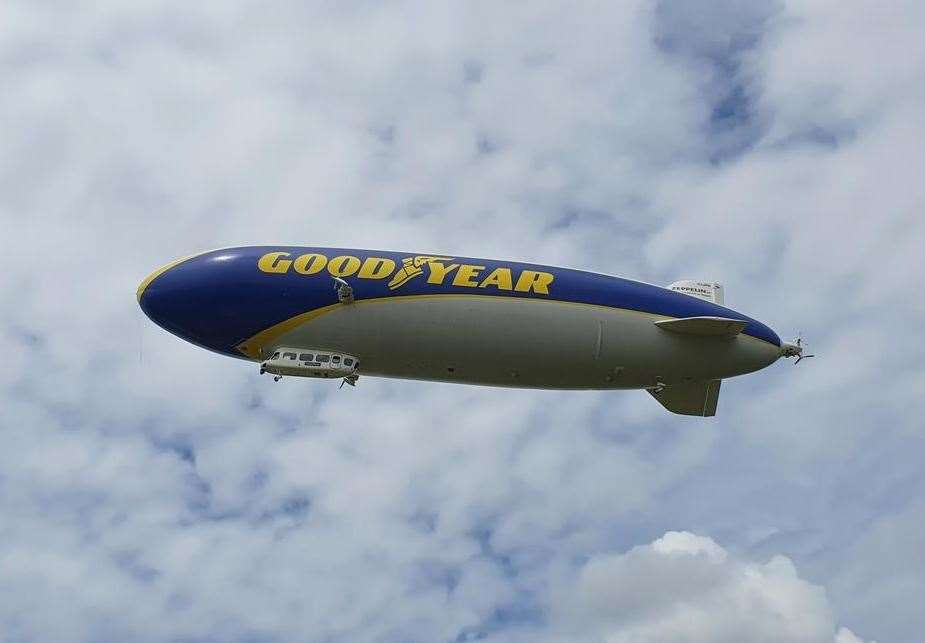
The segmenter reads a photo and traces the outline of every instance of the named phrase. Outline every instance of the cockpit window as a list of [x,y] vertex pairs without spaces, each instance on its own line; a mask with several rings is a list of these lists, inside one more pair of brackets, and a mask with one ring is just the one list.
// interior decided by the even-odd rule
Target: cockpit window
[[292,360],[296,360],[297,358],[295,353],[287,352],[282,354],[284,359]]
[[280,355],[280,352],[278,351],[273,354],[271,359],[278,359]]

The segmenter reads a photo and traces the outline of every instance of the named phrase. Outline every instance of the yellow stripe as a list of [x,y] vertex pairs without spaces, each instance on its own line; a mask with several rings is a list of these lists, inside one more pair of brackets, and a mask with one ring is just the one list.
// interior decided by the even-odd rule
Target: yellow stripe
[[165,265],[153,272],[141,282],[136,291],[136,298],[139,303],[143,294],[146,289],[155,279],[169,270],[189,260],[212,251],[206,251],[208,252],[199,253],[179,259]]
[[[302,324],[321,316],[343,305],[338,303],[309,311],[288,319],[260,332],[236,346],[238,351],[254,360],[262,360],[262,348],[277,338]],[[396,297],[388,299],[396,299]]]

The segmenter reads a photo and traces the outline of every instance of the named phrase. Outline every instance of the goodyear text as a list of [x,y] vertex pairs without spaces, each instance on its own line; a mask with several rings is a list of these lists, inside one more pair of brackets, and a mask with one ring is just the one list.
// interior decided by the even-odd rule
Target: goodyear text
[[491,268],[481,265],[460,263],[449,257],[422,255],[403,258],[400,265],[390,258],[370,256],[362,259],[352,255],[341,255],[330,257],[320,253],[307,253],[294,256],[288,252],[268,252],[259,258],[257,266],[260,271],[270,274],[281,274],[294,273],[307,276],[325,273],[340,278],[355,277],[363,279],[383,280],[388,279],[387,285],[390,290],[397,290],[412,280],[420,278],[430,284],[548,295],[555,276],[547,272],[501,266]]

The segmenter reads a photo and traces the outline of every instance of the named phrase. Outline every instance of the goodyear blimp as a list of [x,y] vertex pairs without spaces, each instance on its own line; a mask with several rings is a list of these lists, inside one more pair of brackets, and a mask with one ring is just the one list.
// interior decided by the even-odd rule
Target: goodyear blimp
[[617,277],[566,268],[454,256],[330,248],[270,246],[219,249],[176,261],[152,273],[137,289],[137,299],[145,314],[161,327],[198,346],[226,355],[258,362],[261,373],[335,379],[352,385],[363,375],[499,386],[558,389],[645,389],[672,413],[701,416],[714,416],[722,379],[761,370],[781,357],[803,357],[801,343],[784,343],[769,326],[724,306],[722,286],[713,282],[681,281],[662,287]]

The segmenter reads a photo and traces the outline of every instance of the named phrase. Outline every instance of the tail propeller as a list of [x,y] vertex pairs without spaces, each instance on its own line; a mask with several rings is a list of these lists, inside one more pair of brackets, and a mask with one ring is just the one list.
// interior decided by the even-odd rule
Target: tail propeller
[[794,363],[795,366],[801,362],[804,359],[815,357],[815,354],[803,354],[803,342],[802,337],[798,337],[796,341],[796,345],[799,350],[796,361]]
[[802,336],[799,336],[793,344],[785,343],[781,346],[781,355],[788,358],[791,357],[796,357],[794,365],[798,364],[804,359],[815,357],[815,354],[804,354],[804,348]]

